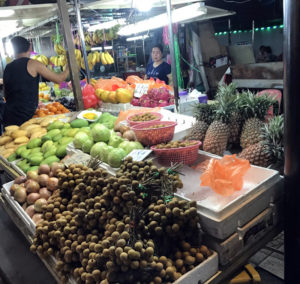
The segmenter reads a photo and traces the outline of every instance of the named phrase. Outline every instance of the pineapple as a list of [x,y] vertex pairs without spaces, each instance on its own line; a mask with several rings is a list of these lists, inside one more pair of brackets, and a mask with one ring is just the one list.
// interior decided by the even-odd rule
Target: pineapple
[[230,131],[228,123],[230,119],[233,108],[234,102],[234,97],[230,94],[226,94],[223,96],[217,94],[217,108],[215,111],[215,119],[209,127],[206,134],[204,141],[203,146],[204,151],[210,152],[217,155],[222,155],[226,149]]
[[265,145],[261,142],[257,142],[259,143],[253,144],[251,145],[246,148],[240,153],[239,158],[245,159],[249,161],[251,165],[252,164],[257,166],[266,167],[270,165],[272,158],[272,156]]
[[262,141],[255,144],[249,146],[240,153],[239,157],[241,158],[249,160],[250,163],[259,166],[266,167],[274,164],[282,171],[284,156],[283,138],[284,132],[284,120],[283,116],[276,116],[269,121],[269,123],[264,124],[261,130],[262,133],[261,136]]
[[261,141],[261,131],[264,121],[265,117],[269,108],[274,102],[271,98],[265,95],[259,97],[248,91],[247,93],[243,95],[241,99],[242,101],[241,105],[243,110],[243,115],[246,120],[243,126],[240,138],[240,144],[243,149],[249,146],[257,143]]
[[240,138],[242,127],[244,123],[243,110],[243,105],[245,98],[244,99],[245,94],[243,93],[241,94],[236,94],[235,97],[234,105],[234,109],[229,122],[229,126],[230,130],[229,139],[228,143],[231,145],[239,145],[240,143]]
[[190,132],[187,136],[187,139],[192,140],[196,140],[203,141],[205,137],[206,132],[209,126],[213,119],[213,114],[215,107],[214,105],[204,104],[200,104],[200,103],[195,106],[194,112],[194,116],[195,116],[197,121],[196,122],[192,127]]

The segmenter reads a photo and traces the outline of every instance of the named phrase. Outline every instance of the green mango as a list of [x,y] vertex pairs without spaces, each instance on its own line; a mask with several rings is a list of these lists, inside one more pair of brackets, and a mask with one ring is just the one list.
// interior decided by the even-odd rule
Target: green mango
[[42,164],[48,164],[50,166],[55,162],[59,162],[60,160],[57,156],[53,155],[54,156],[51,156],[42,161],[41,165]]
[[40,147],[42,143],[42,142],[41,138],[35,138],[31,140],[30,140],[27,145],[28,150],[29,149],[32,149],[38,147]]
[[73,141],[73,137],[63,137],[59,143],[61,145],[65,145],[71,143]]
[[63,128],[65,123],[59,120],[57,120],[53,122],[49,125],[48,124],[47,131],[50,131],[54,129],[61,129]]
[[26,173],[30,171],[37,171],[39,167],[40,166],[33,166],[31,167],[30,167]]
[[76,119],[72,121],[70,125],[71,125],[72,128],[80,128],[85,127],[89,125],[88,121],[84,119]]
[[68,128],[64,128],[61,130],[61,134],[64,136],[67,136],[67,134],[70,129]]
[[48,141],[47,141],[42,145],[42,149],[41,147],[43,153],[46,153],[51,147],[52,146],[54,145],[54,142],[50,140]]
[[53,140],[52,139],[47,133],[46,135],[42,136],[42,143],[43,143],[49,140]]
[[65,145],[61,145],[57,148],[56,152],[56,156],[60,158],[64,158],[67,154],[67,149],[66,151],[67,145],[66,143]]
[[17,155],[18,154],[14,153],[10,155],[7,159],[9,162],[12,162],[17,159]]
[[71,127],[70,123],[64,123],[63,129],[67,129],[71,128]]
[[16,149],[16,153],[18,157],[20,157],[22,152],[27,149],[26,145],[23,145],[21,146]]
[[60,130],[58,129],[52,129],[54,130],[50,130],[47,134],[48,135],[51,137],[52,140],[56,135],[60,134]]
[[55,142],[59,142],[63,137],[63,136],[61,133],[53,137],[53,141]]
[[41,147],[38,147],[31,149],[31,154],[40,153],[41,153]]
[[73,128],[75,129],[71,129],[67,132],[67,136],[70,137],[74,137],[79,130],[79,128]]
[[22,151],[21,156],[22,158],[27,159],[28,155],[29,156],[31,152],[29,149],[25,149],[27,150]]
[[21,167],[21,170],[25,173],[27,173],[29,170],[31,166],[29,165],[31,164],[25,164],[25,165]]
[[36,154],[29,158],[30,164],[33,166],[39,166],[42,161],[43,161],[44,157],[42,155],[38,155]]
[[44,158],[47,158],[56,154],[57,148],[54,146],[52,147],[45,153],[44,154]]

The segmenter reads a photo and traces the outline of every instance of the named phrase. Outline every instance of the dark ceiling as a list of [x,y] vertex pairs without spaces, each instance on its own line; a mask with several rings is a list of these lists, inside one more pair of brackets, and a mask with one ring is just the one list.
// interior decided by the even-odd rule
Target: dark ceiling
[[[252,26],[252,20],[254,20],[256,28],[257,27],[282,24],[283,14],[283,0],[205,0],[206,5],[234,11],[236,12],[236,15],[231,18],[232,29],[250,29]],[[227,29],[227,18],[225,19],[218,19],[214,21],[215,25],[216,32],[222,31]]]

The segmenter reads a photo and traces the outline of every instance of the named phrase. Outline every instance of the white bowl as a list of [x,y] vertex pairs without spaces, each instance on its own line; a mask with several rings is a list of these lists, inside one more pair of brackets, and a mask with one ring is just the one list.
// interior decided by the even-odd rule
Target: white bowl
[[[102,113],[103,112],[99,112],[95,110],[85,110],[81,112],[80,112],[77,117],[77,118],[84,119],[90,122],[93,122],[99,119]],[[93,113],[97,115],[98,116],[94,119],[88,119],[84,117],[85,116],[83,115],[87,113]]]

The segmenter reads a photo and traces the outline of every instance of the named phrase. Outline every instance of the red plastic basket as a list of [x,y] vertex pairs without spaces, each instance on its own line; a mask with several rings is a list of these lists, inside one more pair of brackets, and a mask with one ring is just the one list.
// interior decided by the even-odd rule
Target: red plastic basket
[[[154,122],[149,122],[136,125],[132,127],[133,132],[134,131],[138,141],[142,143],[142,144],[146,146],[150,146],[162,143],[166,143],[172,140],[174,135],[175,127],[177,124],[176,122],[168,121],[156,121]],[[161,124],[167,125],[165,127],[157,128],[148,128],[156,125],[160,125]]]
[[159,163],[163,165],[168,166],[173,162],[174,163],[178,163],[182,162],[186,165],[190,165],[196,162],[198,156],[198,152],[200,145],[201,147],[202,142],[194,140],[189,141],[192,142],[190,141],[198,142],[194,145],[180,148],[158,149],[156,149],[156,146],[152,146],[151,148],[154,152],[157,157]]
[[145,112],[145,113],[149,113],[157,117],[157,118],[150,121],[132,121],[131,118],[137,115],[141,115],[144,114],[144,113],[140,113],[131,115],[127,118],[127,122],[128,122],[130,126],[133,126],[142,124],[151,122],[160,121],[162,119],[162,115],[160,113],[154,112]]

